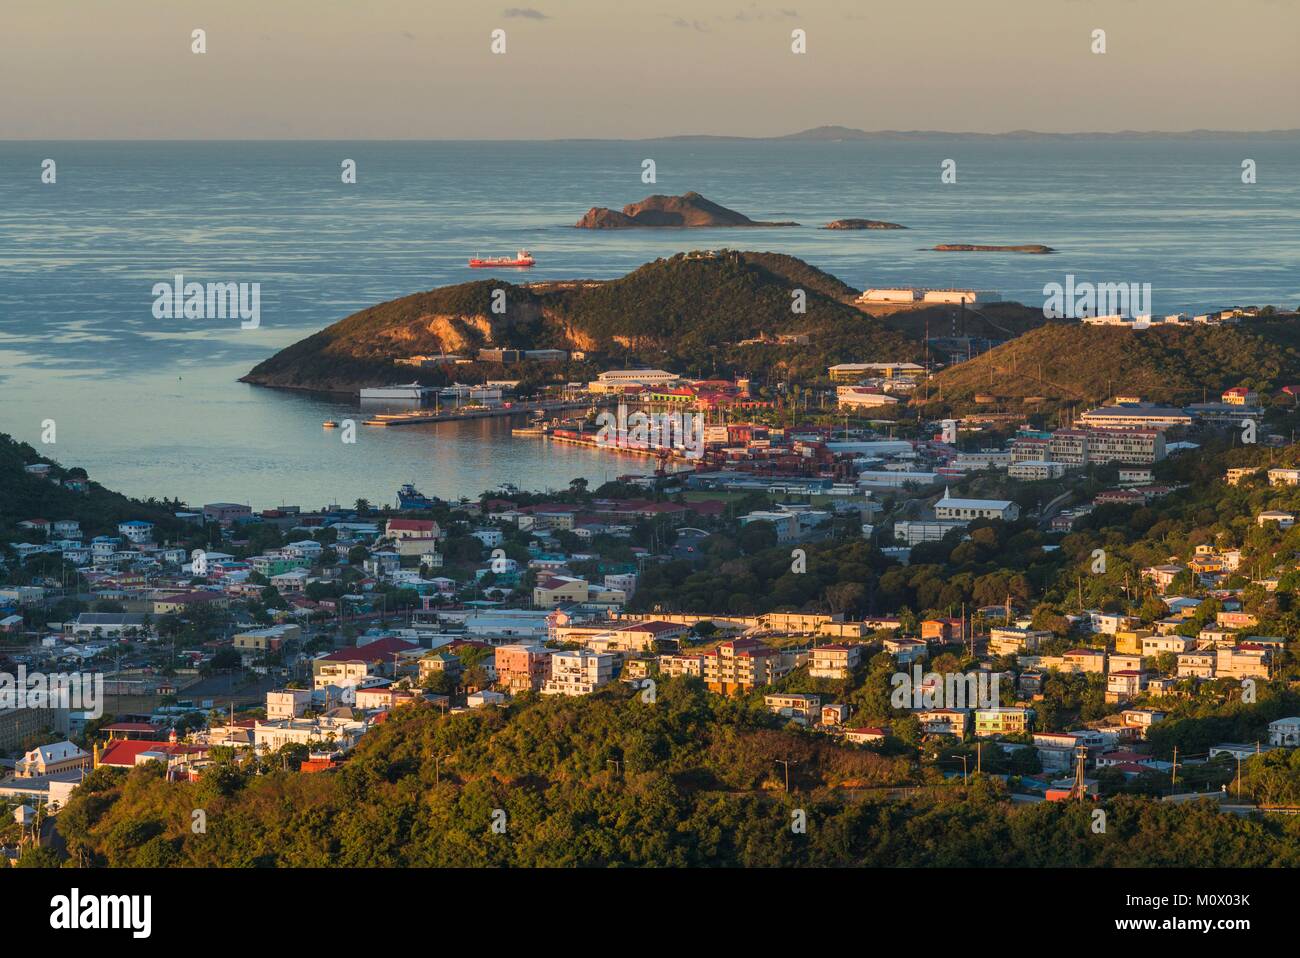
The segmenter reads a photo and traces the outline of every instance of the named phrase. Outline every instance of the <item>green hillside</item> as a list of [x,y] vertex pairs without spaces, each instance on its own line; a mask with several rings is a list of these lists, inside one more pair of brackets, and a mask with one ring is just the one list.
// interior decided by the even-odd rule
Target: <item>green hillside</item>
[[1300,380],[1300,326],[1293,317],[1251,321],[1236,327],[1157,327],[1143,331],[1075,324],[1040,326],[971,360],[940,372],[931,383],[929,411],[967,413],[981,408],[1022,409],[1026,398],[1041,397],[1043,402],[1030,405],[1041,410],[1094,405],[1116,395],[1133,395],[1154,403],[1173,404],[1216,400],[1224,388],[1244,384],[1267,393]]
[[154,500],[140,502],[104,488],[96,482],[88,481],[88,491],[79,492],[46,478],[27,473],[23,467],[37,463],[51,464],[50,476],[57,480],[86,478],[83,470],[63,467],[38,453],[36,449],[5,434],[0,434],[0,555],[7,543],[18,541],[39,542],[39,534],[18,529],[17,522],[34,519],[58,520],[76,519],[87,537],[103,534],[116,534],[117,523],[131,519],[141,519],[154,522],[159,528],[160,540],[170,532],[178,532],[183,526],[172,514],[180,504]]
[[[502,280],[484,280],[420,293],[365,309],[279,352],[254,368],[244,380],[263,385],[343,391],[412,374],[392,362],[416,354],[452,353],[473,358],[486,346],[578,349],[596,361],[652,363],[695,375],[741,373],[807,377],[823,375],[827,365],[845,361],[917,359],[923,351],[918,341],[849,305],[857,290],[800,260],[780,254],[725,251],[718,254],[682,254],[650,263],[617,280],[554,282],[522,287]],[[790,332],[809,333],[812,342],[805,346],[738,346],[742,340]],[[492,312],[492,297],[495,290],[505,290],[505,311]],[[797,314],[792,308],[796,289],[806,293],[806,311]],[[446,373],[423,373],[428,382],[438,382]],[[475,371],[461,369],[461,379]]]

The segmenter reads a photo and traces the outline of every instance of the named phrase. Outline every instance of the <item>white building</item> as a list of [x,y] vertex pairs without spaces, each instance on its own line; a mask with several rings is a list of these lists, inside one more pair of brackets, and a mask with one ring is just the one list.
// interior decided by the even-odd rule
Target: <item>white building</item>
[[1002,519],[1012,522],[1019,517],[1019,508],[1014,502],[999,500],[965,499],[952,497],[946,488],[943,498],[937,502],[934,508],[936,518],[943,520],[959,520],[968,521],[979,518]]
[[1028,460],[1010,464],[1008,468],[1008,474],[1010,478],[1026,481],[1034,481],[1056,479],[1064,476],[1066,467],[1064,463],[1036,460]]
[[1285,747],[1291,747],[1300,746],[1300,717],[1287,717],[1270,722],[1268,726],[1269,743],[1274,746]]
[[286,745],[300,745],[320,743],[332,743],[336,748],[347,750],[353,747],[368,728],[365,722],[329,718],[324,716],[314,719],[290,719],[264,722],[259,720],[254,727],[254,745],[259,752],[273,752]]
[[657,369],[641,369],[637,370],[609,370],[599,374],[598,379],[588,383],[588,390],[594,393],[619,393],[630,387],[663,386],[677,382],[680,378],[677,374]]
[[118,533],[130,542],[138,544],[146,543],[152,540],[154,524],[143,520],[130,520],[118,524]]
[[887,394],[877,388],[853,386],[838,386],[837,391],[837,403],[840,408],[871,408],[896,405],[900,401],[895,397]]
[[808,676],[815,678],[846,679],[851,677],[852,671],[861,664],[864,646],[859,644],[832,644],[813,648]]
[[266,707],[267,719],[272,721],[299,718],[305,713],[311,704],[312,694],[310,690],[302,689],[281,689],[267,692]]
[[950,530],[964,528],[966,522],[951,521],[900,520],[894,523],[894,533],[895,539],[910,547],[922,542],[940,541]]
[[587,695],[612,680],[616,655],[609,653],[598,653],[585,649],[557,652],[551,656],[551,672],[541,688],[542,694]]
[[1288,512],[1276,510],[1266,510],[1257,515],[1256,520],[1258,526],[1263,527],[1270,523],[1276,523],[1281,530],[1286,530],[1291,528],[1295,525],[1296,519],[1295,515]]

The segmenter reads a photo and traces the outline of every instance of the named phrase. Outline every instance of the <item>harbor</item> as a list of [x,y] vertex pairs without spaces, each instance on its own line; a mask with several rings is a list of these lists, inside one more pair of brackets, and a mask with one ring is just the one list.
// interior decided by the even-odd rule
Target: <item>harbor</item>
[[505,404],[498,406],[464,406],[439,410],[416,410],[398,413],[380,413],[363,421],[363,425],[383,428],[394,426],[435,424],[445,422],[527,415],[540,416],[548,413],[591,408],[601,405],[608,405],[612,400],[601,399],[595,400],[588,399],[580,401],[556,400]]

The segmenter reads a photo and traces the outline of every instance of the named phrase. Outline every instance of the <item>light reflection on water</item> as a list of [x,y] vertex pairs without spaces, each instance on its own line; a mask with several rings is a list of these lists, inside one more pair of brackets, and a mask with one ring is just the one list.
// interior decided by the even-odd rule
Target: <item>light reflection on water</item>
[[[957,141],[842,143],[673,142],[431,143],[0,143],[0,430],[37,444],[42,419],[57,421],[59,443],[45,452],[128,494],[314,506],[333,500],[390,502],[399,483],[413,482],[428,495],[472,495],[506,482],[526,488],[562,487],[579,474],[593,481],[647,469],[645,462],[511,435],[507,419],[379,430],[358,425],[358,443],[347,447],[321,420],[359,415],[355,402],[254,388],[236,381],[263,357],[360,308],[433,286],[470,280],[467,255],[510,253],[523,245],[540,257],[528,279],[611,278],[684,249],[730,246],[790,252],[856,286],[967,286],[992,289],[1025,302],[1041,302],[1043,285],[1073,272],[1079,280],[1152,282],[1156,312],[1190,311],[1240,303],[1300,304],[1300,141]],[[804,227],[758,231],[580,231],[569,228],[591,205],[621,206],[650,192],[677,193],[692,189],[758,219],[798,220]],[[151,317],[151,286],[180,272],[192,279],[261,282],[262,326],[254,331],[207,321],[160,322]],[[943,242],[1046,243],[1062,251],[1047,257],[932,253],[925,248]],[[813,227],[849,215],[904,223],[907,231],[831,232]],[[948,156],[959,160],[959,187],[940,187],[937,163]],[[1259,183],[1247,188],[1238,181],[1242,155],[1259,162]],[[358,184],[344,188],[337,175],[342,156],[358,160]],[[48,155],[60,163],[57,186],[39,184],[40,161]],[[660,182],[649,188],[638,177],[645,155],[656,157]]]

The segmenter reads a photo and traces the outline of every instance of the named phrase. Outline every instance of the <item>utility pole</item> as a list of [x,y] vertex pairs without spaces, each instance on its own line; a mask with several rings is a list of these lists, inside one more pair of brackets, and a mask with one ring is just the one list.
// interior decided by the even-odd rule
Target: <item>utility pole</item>
[[982,742],[977,742],[977,774],[982,774]]
[[963,763],[963,783],[964,785],[968,784],[968,756],[962,755],[960,757]]
[[1086,797],[1087,789],[1085,778],[1085,769],[1088,750],[1086,745],[1076,745],[1075,749],[1076,757],[1076,767],[1075,778],[1072,790],[1072,798],[1081,801]]
[[1177,756],[1178,752],[1176,744],[1173,749],[1173,763],[1171,771],[1171,795],[1175,793],[1176,789],[1176,785],[1178,762]]
[[794,762],[789,760],[779,759],[774,759],[775,763],[784,765],[785,775],[785,791],[787,795],[789,792],[789,770],[791,765],[798,765],[798,762]]

